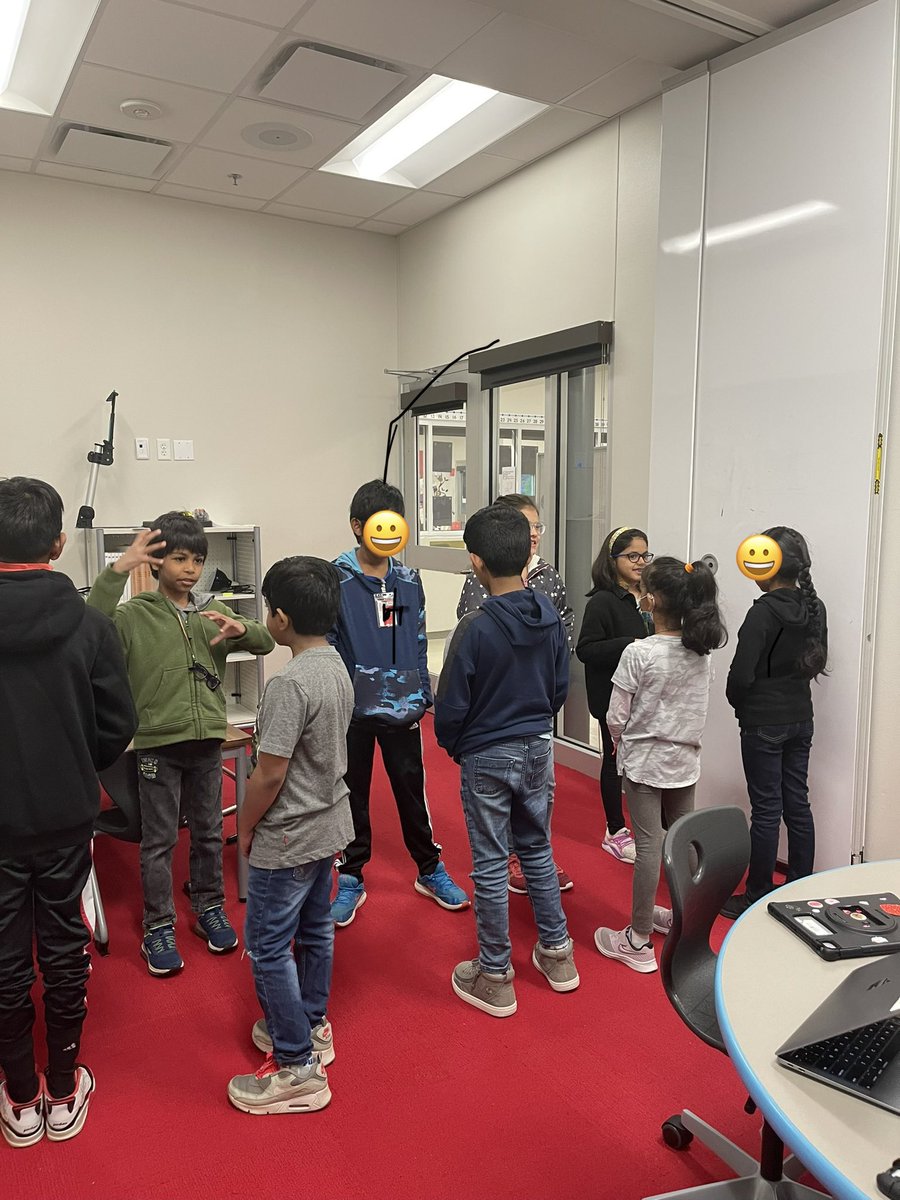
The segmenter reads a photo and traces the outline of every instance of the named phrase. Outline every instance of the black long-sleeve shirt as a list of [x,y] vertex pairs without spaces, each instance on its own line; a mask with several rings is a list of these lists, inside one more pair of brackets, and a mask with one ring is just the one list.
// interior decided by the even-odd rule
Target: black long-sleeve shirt
[[585,678],[588,704],[591,714],[598,719],[604,717],[608,708],[612,689],[611,681],[624,648],[635,640],[644,638],[650,631],[637,605],[634,595],[625,588],[618,587],[613,591],[600,590],[591,595],[586,606],[581,629],[576,648],[576,655],[585,665]]

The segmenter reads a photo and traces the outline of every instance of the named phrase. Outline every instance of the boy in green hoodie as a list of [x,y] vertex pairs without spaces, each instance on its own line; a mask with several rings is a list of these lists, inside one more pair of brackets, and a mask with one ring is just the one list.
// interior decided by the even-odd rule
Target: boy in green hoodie
[[[226,734],[226,707],[221,685],[228,653],[239,650],[266,655],[275,645],[263,624],[245,618],[212,598],[194,592],[207,556],[208,542],[201,523],[183,513],[169,512],[157,519],[152,530],[141,530],[126,551],[97,577],[87,602],[112,617],[122,642],[139,724],[133,741],[138,763],[142,829],[140,857],[144,905],[142,954],[152,975],[165,976],[179,972],[184,965],[175,943],[175,911],[172,884],[172,862],[182,810],[190,828],[190,897],[196,920],[193,929],[217,955],[237,948],[237,936],[225,913],[222,861],[221,744]],[[124,603],[120,603],[131,570],[148,563],[160,586],[157,592],[144,592]]]

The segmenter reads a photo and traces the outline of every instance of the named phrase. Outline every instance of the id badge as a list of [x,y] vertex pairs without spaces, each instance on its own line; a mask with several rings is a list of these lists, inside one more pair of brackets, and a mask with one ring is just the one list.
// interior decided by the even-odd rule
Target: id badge
[[394,624],[394,593],[383,591],[381,593],[377,593],[373,596],[376,612],[376,621],[379,628],[391,628]]

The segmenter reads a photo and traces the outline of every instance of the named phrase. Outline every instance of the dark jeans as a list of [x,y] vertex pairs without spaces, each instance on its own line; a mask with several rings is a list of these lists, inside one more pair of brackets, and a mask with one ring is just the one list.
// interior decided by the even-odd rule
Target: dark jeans
[[364,868],[371,858],[372,840],[369,806],[375,745],[377,741],[397,806],[404,842],[421,875],[431,874],[439,863],[441,847],[435,844],[425,794],[425,781],[420,728],[418,724],[394,729],[370,723],[353,721],[349,727],[347,737],[348,767],[345,779],[350,791],[349,797],[354,826],[354,839],[344,852],[338,869],[340,873],[362,879]]
[[619,832],[626,824],[624,817],[622,803],[622,780],[618,772],[614,744],[605,718],[599,718],[599,725],[602,747],[602,759],[600,775],[600,790],[609,834],[613,835]]
[[145,929],[168,923],[174,924],[176,918],[172,884],[172,861],[178,837],[180,814],[185,813],[190,833],[189,871],[191,904],[197,914],[224,903],[224,885],[222,861],[222,775],[221,742],[213,738],[136,751],[137,758],[142,830],[140,853]]
[[311,1030],[325,1018],[332,975],[334,927],[330,904],[332,857],[291,868],[273,869],[250,867],[244,935],[247,954],[251,960],[256,990],[274,1046],[274,1059],[280,1065],[308,1063],[312,1055]]
[[808,799],[807,772],[813,733],[813,721],[794,724],[741,728],[741,747],[743,764],[751,805],[751,855],[746,887],[747,895],[754,901],[772,890],[782,818],[788,834],[788,881],[804,877],[814,872],[815,836],[814,822]]
[[36,939],[37,958],[44,984],[43,996],[48,1050],[48,1075],[70,1075],[74,1070],[86,1008],[86,988],[90,959],[86,949],[90,938],[81,913],[81,896],[91,869],[90,843],[74,846],[16,858],[0,857],[0,1066],[6,1076],[11,1096],[18,1101],[30,1100],[34,1094],[35,1068],[33,1029],[35,1011],[30,992],[35,979],[33,946]]

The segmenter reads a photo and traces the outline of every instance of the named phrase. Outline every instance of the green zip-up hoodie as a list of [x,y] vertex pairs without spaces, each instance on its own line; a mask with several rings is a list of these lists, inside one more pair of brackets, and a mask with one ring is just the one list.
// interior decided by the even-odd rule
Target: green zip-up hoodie
[[267,655],[274,647],[274,640],[263,625],[236,612],[212,598],[202,607],[230,616],[245,625],[245,635],[210,646],[210,642],[219,632],[215,623],[194,612],[187,613],[186,625],[170,601],[161,592],[144,592],[124,603],[119,603],[129,577],[108,567],[96,579],[87,602],[113,619],[123,645],[130,684],[140,724],[132,742],[136,750],[200,739],[224,739],[227,727],[224,688],[212,691],[188,669],[195,660],[224,680],[227,655],[235,650]]

